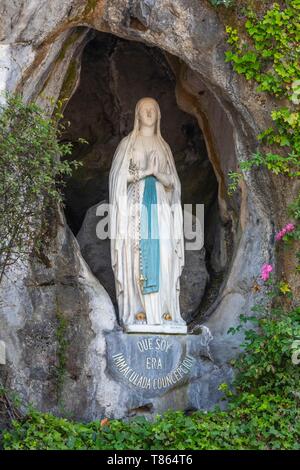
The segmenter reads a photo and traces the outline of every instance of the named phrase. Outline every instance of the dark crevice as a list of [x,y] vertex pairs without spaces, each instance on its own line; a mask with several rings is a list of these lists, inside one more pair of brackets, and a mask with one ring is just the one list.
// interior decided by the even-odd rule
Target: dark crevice
[[129,22],[129,26],[132,30],[133,29],[140,31],[145,31],[148,29],[138,18],[131,16],[130,15]]

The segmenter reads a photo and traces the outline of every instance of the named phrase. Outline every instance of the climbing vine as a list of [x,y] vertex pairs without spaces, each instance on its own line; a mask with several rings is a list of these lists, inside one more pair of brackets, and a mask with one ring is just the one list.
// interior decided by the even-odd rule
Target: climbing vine
[[[300,0],[286,0],[282,8],[278,3],[274,3],[262,16],[258,16],[253,10],[248,9],[246,13],[245,30],[241,32],[231,26],[226,26],[227,41],[231,48],[226,53],[226,61],[231,62],[235,71],[240,74],[244,75],[246,79],[255,81],[258,85],[257,90],[266,92],[280,99],[285,105],[272,110],[271,117],[274,124],[259,135],[258,140],[263,144],[271,146],[272,150],[266,153],[258,151],[249,159],[240,163],[241,170],[248,170],[253,167],[265,166],[269,170],[276,174],[283,173],[291,177],[296,177],[300,175],[299,161],[300,149],[300,114],[299,110],[300,96],[300,24],[299,20],[300,12]],[[233,184],[238,182],[236,175],[232,175],[234,179]]]

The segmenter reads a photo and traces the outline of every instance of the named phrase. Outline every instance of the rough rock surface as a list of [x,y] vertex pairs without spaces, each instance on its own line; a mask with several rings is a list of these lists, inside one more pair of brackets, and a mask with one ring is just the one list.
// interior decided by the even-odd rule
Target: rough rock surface
[[[232,373],[228,361],[239,352],[240,337],[227,335],[228,328],[237,324],[239,313],[251,313],[251,306],[258,299],[251,288],[264,262],[276,263],[274,252],[274,231],[285,222],[286,207],[295,194],[295,187],[279,177],[275,179],[263,170],[248,173],[238,195],[230,200],[226,193],[228,169],[236,170],[239,160],[249,157],[256,147],[256,135],[270,125],[270,110],[275,106],[271,98],[256,92],[254,85],[234,73],[230,64],[224,62],[225,41],[224,18],[207,0],[172,0],[166,4],[165,0],[101,0],[93,2],[82,0],[22,0],[18,1],[2,0],[0,6],[0,90],[20,90],[26,99],[36,99],[49,110],[45,96],[71,96],[78,83],[81,53],[89,35],[89,28],[112,34],[131,41],[138,41],[164,50],[176,77],[176,96],[179,107],[196,117],[205,139],[209,158],[213,166],[219,186],[218,195],[219,212],[223,225],[231,232],[233,240],[232,258],[218,297],[207,313],[206,323],[214,337],[211,346],[214,369],[209,365],[190,389],[196,407],[208,409],[219,400],[217,382],[229,380]],[[92,419],[102,416],[126,416],[129,410],[122,400],[120,386],[106,375],[106,367],[104,331],[117,329],[111,302],[107,294],[85,264],[73,236],[63,221],[48,251],[51,266],[38,265],[37,260],[9,274],[1,286],[0,338],[7,344],[7,365],[0,365],[3,384],[17,391],[22,399],[32,402],[41,409],[64,413],[80,419]],[[57,317],[58,307],[67,319],[68,347],[63,346],[66,363],[58,364],[59,336],[63,329]],[[288,263],[283,259],[287,278],[295,288]],[[59,382],[61,387],[59,400],[56,388]],[[221,237],[225,250],[226,236]],[[181,403],[184,408],[186,402],[183,396]],[[58,380],[63,372],[64,381]]]
[[73,417],[80,416],[85,419],[91,419],[100,412],[105,412],[111,415],[121,410],[118,401],[118,387],[105,374],[106,361],[105,338],[104,333],[117,328],[114,309],[108,294],[93,275],[80,254],[78,243],[62,219],[58,225],[57,235],[53,241],[51,249],[47,250],[47,268],[43,263],[36,261],[27,270],[22,266],[15,265],[1,286],[0,328],[1,338],[5,343],[7,352],[6,365],[0,366],[6,386],[12,389],[26,402],[31,402],[40,409],[66,413]]

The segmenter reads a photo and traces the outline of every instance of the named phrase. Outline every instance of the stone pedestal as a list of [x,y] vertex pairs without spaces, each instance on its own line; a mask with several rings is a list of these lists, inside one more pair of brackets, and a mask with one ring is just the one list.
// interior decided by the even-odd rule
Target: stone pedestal
[[160,325],[138,324],[127,325],[125,328],[126,333],[130,333],[163,334],[181,334],[183,335],[187,333],[187,326],[183,324],[182,325],[178,324],[166,324]]
[[210,352],[209,346],[212,336],[208,328],[202,326],[202,332],[198,335],[139,334],[135,333],[128,334],[121,331],[113,331],[106,334],[106,355],[107,363],[106,372],[110,378],[117,383],[120,388],[120,402],[127,410],[128,415],[133,414],[160,412],[170,409],[199,409],[199,392],[201,392],[201,399],[203,399],[202,387],[206,384],[205,395],[208,401],[216,402],[217,397],[212,397],[207,382],[214,383],[214,389],[219,374],[218,369],[214,364]]

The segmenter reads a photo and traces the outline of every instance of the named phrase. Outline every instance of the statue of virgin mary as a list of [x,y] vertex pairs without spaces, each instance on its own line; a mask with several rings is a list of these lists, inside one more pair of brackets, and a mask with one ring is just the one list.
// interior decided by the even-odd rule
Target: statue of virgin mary
[[119,144],[115,152],[109,177],[111,260],[114,274],[120,321],[126,332],[173,333],[187,333],[187,327],[180,314],[179,300],[180,284],[180,277],[184,263],[184,251],[183,220],[181,204],[181,187],[170,147],[162,137],[160,129],[161,113],[157,101],[151,98],[143,98],[136,103],[134,129]]

